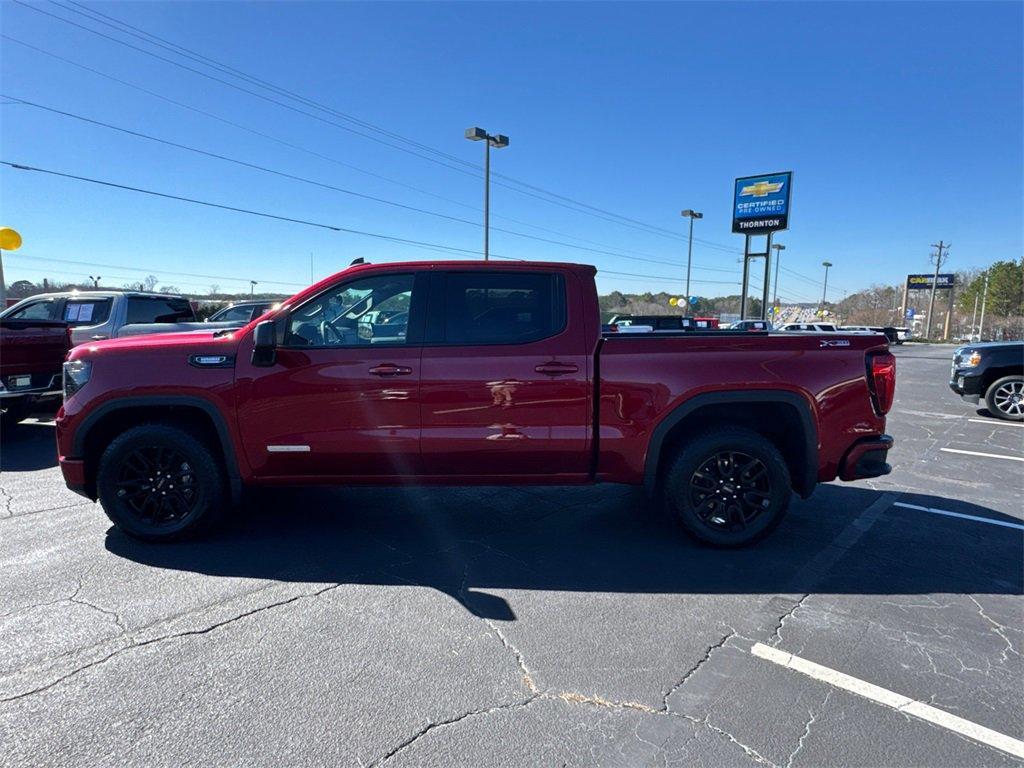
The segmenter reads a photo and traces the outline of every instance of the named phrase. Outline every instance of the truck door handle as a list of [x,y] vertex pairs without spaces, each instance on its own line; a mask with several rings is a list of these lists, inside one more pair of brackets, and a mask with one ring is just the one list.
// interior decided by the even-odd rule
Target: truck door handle
[[389,363],[377,365],[368,371],[374,375],[383,377],[388,376],[410,375],[412,372],[412,368],[404,366],[400,366]]
[[92,336],[91,335],[91,340],[104,340],[108,338],[108,336],[101,334],[97,334]]
[[553,376],[565,375],[578,372],[578,366],[572,363],[550,362],[551,363],[540,364],[535,367],[535,372]]

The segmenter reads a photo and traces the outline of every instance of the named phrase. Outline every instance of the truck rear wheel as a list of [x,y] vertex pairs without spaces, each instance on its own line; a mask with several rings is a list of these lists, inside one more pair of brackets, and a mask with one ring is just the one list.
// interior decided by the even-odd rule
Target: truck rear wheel
[[220,518],[226,505],[225,480],[221,467],[206,444],[191,433],[166,424],[144,424],[127,430],[110,443],[100,458],[97,482],[99,500],[106,514],[118,528],[135,538],[152,541],[176,540],[193,536],[208,528]]
[[767,439],[754,431],[737,427],[729,427],[704,433],[684,444],[671,462],[663,484],[664,501],[667,509],[691,535],[703,542],[720,547],[738,547],[752,543],[766,536],[781,522],[788,508],[792,492],[788,468],[778,449]]

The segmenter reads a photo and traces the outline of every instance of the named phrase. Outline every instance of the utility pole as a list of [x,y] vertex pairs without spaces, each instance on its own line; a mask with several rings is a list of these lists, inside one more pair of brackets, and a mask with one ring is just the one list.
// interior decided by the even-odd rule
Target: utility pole
[[983,337],[983,330],[986,306],[988,285],[989,283],[989,273],[986,272],[983,291],[981,312],[978,330],[979,342]]
[[944,261],[943,250],[947,250],[947,259],[949,249],[951,244],[945,244],[941,239],[939,244],[932,244],[932,247],[937,249],[935,253],[931,256],[935,263],[935,270],[933,280],[933,284],[931,289],[927,319],[926,338],[931,339],[931,334],[933,318],[935,298],[939,272]]

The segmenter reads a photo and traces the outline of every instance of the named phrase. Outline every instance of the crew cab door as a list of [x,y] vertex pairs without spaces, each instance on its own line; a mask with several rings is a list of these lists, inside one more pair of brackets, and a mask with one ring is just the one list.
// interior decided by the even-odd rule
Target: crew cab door
[[405,272],[351,277],[296,307],[279,320],[276,360],[272,367],[254,367],[247,355],[237,363],[239,427],[245,451],[256,476],[267,478],[382,478],[420,473],[420,360],[426,273]]
[[424,470],[428,475],[491,478],[536,476],[537,481],[550,481],[558,476],[569,482],[589,471],[588,436],[590,401],[588,358],[582,326],[582,300],[573,276],[555,272],[490,269],[486,271],[440,271],[433,274],[422,365],[422,450]]

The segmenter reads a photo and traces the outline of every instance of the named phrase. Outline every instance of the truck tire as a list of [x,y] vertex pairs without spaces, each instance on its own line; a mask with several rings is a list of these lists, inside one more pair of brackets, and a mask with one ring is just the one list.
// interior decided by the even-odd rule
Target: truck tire
[[1011,375],[996,380],[987,389],[985,395],[985,402],[988,409],[991,413],[1001,419],[1013,421],[1024,421],[1024,376],[1018,375]]
[[682,445],[670,463],[662,485],[665,506],[691,536],[710,545],[727,548],[748,545],[766,536],[778,526],[788,509],[792,493],[789,472],[783,457],[773,443],[754,431],[739,427],[728,427],[700,434]]
[[150,423],[131,428],[113,440],[102,454],[97,475],[98,496],[105,513],[118,528],[134,538],[150,541],[170,541],[192,537],[212,527],[221,517],[227,504],[224,472],[207,445],[190,432],[163,423]]

